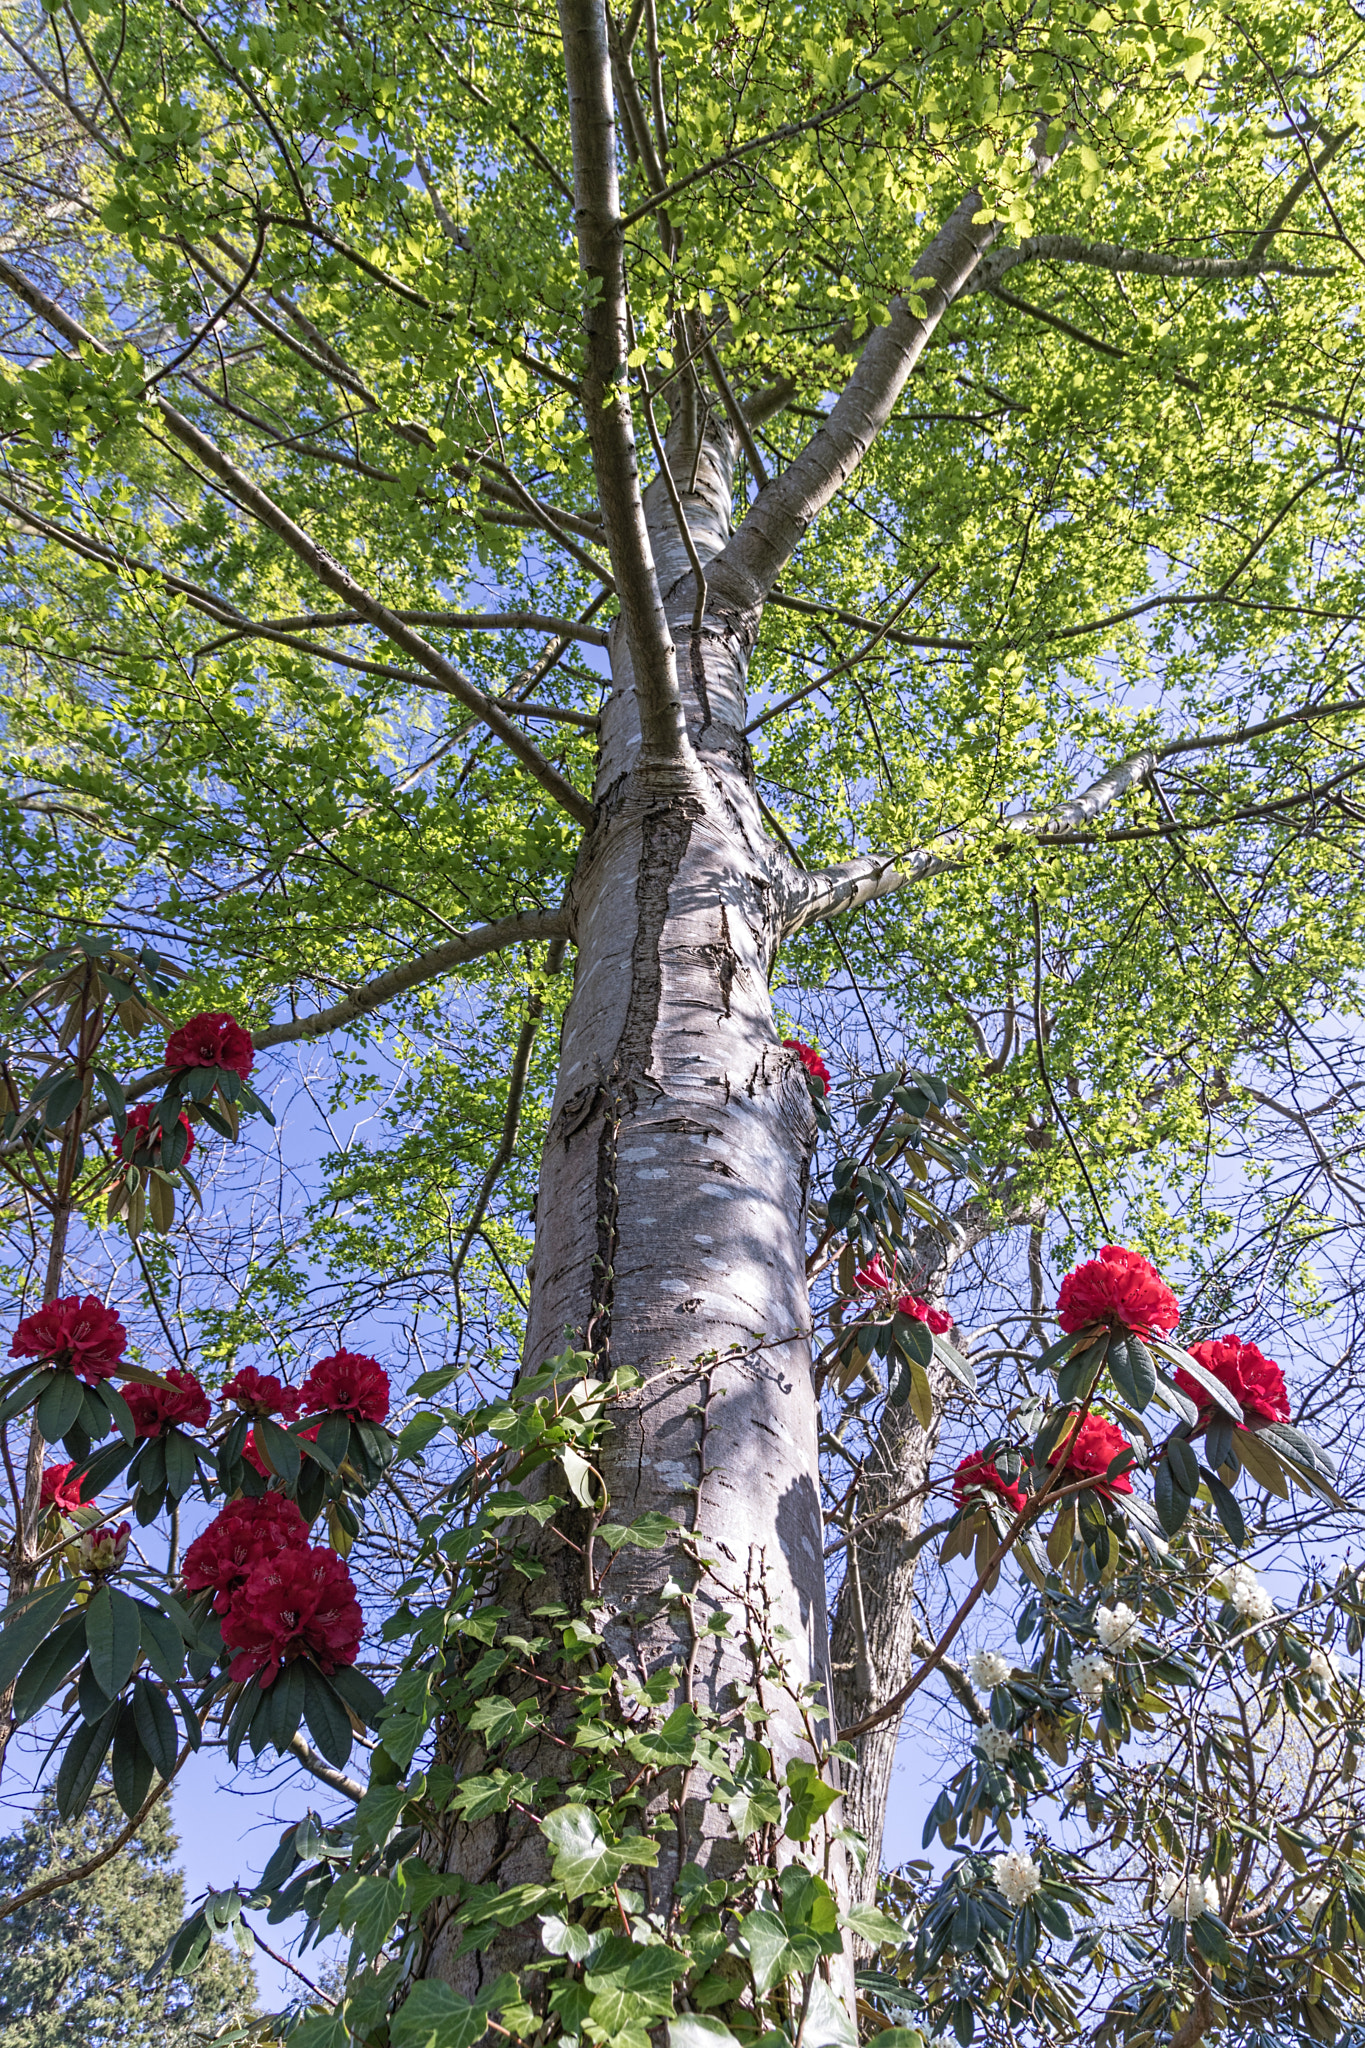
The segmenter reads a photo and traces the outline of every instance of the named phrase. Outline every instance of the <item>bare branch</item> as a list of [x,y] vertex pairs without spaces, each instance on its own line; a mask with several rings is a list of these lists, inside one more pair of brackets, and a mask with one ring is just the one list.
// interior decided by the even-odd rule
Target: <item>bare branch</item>
[[290,1740],[289,1749],[308,1772],[336,1792],[356,1803],[364,1797],[366,1787],[357,1780],[326,1762],[297,1731]]
[[643,506],[628,383],[628,317],[605,0],[560,0],[559,11],[569,93],[574,162],[575,228],[582,271],[598,288],[585,308],[584,409],[639,708],[644,760],[679,765],[691,757],[676,670],[673,643],[661,596]]
[[894,299],[889,323],[872,330],[851,376],[822,426],[777,480],[761,492],[737,533],[711,565],[712,606],[747,614],[761,605],[811,522],[855,472],[890,417],[900,393],[933,334],[997,232],[993,223],[975,219],[983,209],[980,194],[969,190],[920,257],[913,272],[926,311],[917,316],[905,298]]
[[1313,278],[1335,274],[1332,266],[1301,266],[1254,251],[1243,257],[1183,257],[1162,251],[1138,250],[1115,244],[1089,242],[1080,236],[1046,235],[1028,238],[1014,247],[992,250],[963,288],[963,295],[994,288],[1009,271],[1020,265],[1035,262],[1069,263],[1107,271],[1162,278],[1201,280],[1235,280],[1270,274]]

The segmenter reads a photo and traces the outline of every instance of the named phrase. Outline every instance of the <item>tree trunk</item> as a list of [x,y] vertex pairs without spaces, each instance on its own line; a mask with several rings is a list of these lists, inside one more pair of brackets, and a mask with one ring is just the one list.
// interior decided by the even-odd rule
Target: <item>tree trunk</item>
[[[645,500],[696,767],[642,769],[630,654],[620,629],[612,642],[613,690],[604,711],[595,828],[585,843],[570,895],[577,964],[540,1179],[526,1364],[532,1370],[569,1344],[592,1353],[597,1372],[631,1365],[645,1383],[617,1409],[600,1464],[615,1522],[656,1510],[694,1534],[712,1567],[701,1572],[693,1607],[660,1601],[660,1586],[686,1563],[677,1550],[622,1549],[595,1592],[578,1557],[561,1549],[548,1561],[558,1595],[593,1608],[612,1660],[640,1678],[671,1662],[680,1665],[679,1695],[722,1713],[755,1678],[744,1605],[766,1612],[771,1644],[786,1660],[787,1686],[763,1686],[776,1765],[809,1754],[799,1690],[831,1691],[805,1243],[807,1185],[815,1128],[804,1069],[777,1039],[768,978],[781,939],[790,868],[763,830],[744,733],[748,644],[723,617],[708,615],[694,636],[695,576],[666,491],[657,479]],[[713,422],[693,479],[692,454],[671,443],[670,455],[701,559],[715,555],[729,532],[732,450]],[[510,1846],[505,1826],[461,1828],[447,1861],[468,1876],[513,1885],[541,1874],[539,1837]],[[721,1825],[695,1772],[688,1790],[686,1855],[705,1864],[720,1850]],[[484,1956],[431,1967],[464,1991],[521,1960],[522,1929]],[[666,1844],[649,1886],[654,1907],[665,1906],[681,1855]],[[717,1609],[733,1616],[730,1639],[701,1633]],[[526,1770],[555,1768],[543,1753]]]

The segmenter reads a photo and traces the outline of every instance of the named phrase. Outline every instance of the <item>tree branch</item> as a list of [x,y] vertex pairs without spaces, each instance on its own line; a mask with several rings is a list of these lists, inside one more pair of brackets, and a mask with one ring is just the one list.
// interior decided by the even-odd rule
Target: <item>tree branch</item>
[[569,97],[574,165],[574,217],[581,269],[592,287],[585,308],[584,408],[612,564],[633,671],[645,761],[678,765],[691,757],[677,676],[673,644],[658,583],[641,492],[628,381],[628,315],[605,0],[558,0]]
[[357,1804],[364,1796],[366,1787],[357,1780],[326,1762],[306,1741],[300,1732],[296,1732],[289,1742],[289,1750],[309,1773],[338,1793]]
[[1159,251],[1137,250],[1120,245],[1090,242],[1079,236],[1045,235],[1028,238],[1014,247],[992,250],[963,287],[963,295],[993,288],[1011,270],[1021,264],[1041,261],[1076,264],[1110,272],[1176,279],[1213,280],[1249,278],[1269,273],[1310,278],[1335,274],[1332,266],[1304,267],[1254,251],[1243,257],[1182,257]]
[[[223,454],[216,444],[158,394],[154,402],[170,434],[224,486],[232,500],[278,537],[322,583],[447,687],[481,718],[528,771],[566,811],[586,827],[595,822],[593,807],[494,703],[414,629],[403,622],[376,599]],[[0,256],[0,280],[68,342],[106,357],[110,351],[4,258]]]
[[892,414],[898,396],[949,306],[954,302],[997,232],[994,223],[975,221],[983,205],[978,191],[968,192],[917,261],[913,274],[926,309],[923,317],[914,314],[905,298],[894,299],[889,324],[872,330],[850,378],[821,428],[777,479],[760,493],[737,533],[710,566],[711,607],[749,613],[761,605],[810,524],[853,474]]

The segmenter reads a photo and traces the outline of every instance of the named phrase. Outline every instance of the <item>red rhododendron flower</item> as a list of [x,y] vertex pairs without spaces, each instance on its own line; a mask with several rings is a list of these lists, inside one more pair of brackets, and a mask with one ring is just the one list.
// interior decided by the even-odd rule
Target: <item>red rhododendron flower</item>
[[88,1483],[89,1474],[83,1475],[80,1481],[72,1483],[69,1478],[74,1466],[74,1460],[47,1467],[42,1476],[40,1502],[43,1511],[55,1510],[62,1515],[72,1515],[80,1506],[89,1504],[83,1496],[83,1489]]
[[[1265,1357],[1254,1343],[1244,1342],[1233,1332],[1220,1339],[1202,1341],[1189,1347],[1191,1356],[1210,1373],[1237,1399],[1248,1417],[1270,1422],[1289,1422],[1292,1413],[1283,1372],[1276,1362]],[[1199,1406],[1204,1424],[1211,1417],[1213,1404],[1207,1391],[1183,1368],[1175,1374],[1175,1385]]]
[[900,1313],[926,1323],[932,1334],[943,1335],[953,1328],[953,1317],[945,1311],[935,1308],[913,1295],[904,1295],[897,1300],[896,1307]]
[[300,1391],[302,1409],[309,1413],[344,1413],[356,1421],[384,1422],[389,1411],[390,1387],[388,1375],[375,1359],[366,1355],[341,1351],[319,1361],[306,1378]]
[[127,1334],[118,1316],[91,1294],[83,1298],[74,1296],[56,1300],[19,1322],[11,1344],[11,1357],[28,1357],[70,1370],[91,1387],[115,1375],[127,1345]]
[[342,1559],[327,1546],[286,1549],[254,1566],[233,1594],[221,1626],[225,1645],[236,1652],[228,1672],[234,1683],[256,1678],[263,1688],[271,1685],[283,1665],[305,1654],[326,1674],[355,1661],[363,1634],[363,1618],[351,1575]]
[[185,1368],[169,1367],[165,1375],[167,1386],[155,1386],[143,1383],[128,1383],[120,1390],[132,1413],[138,1438],[162,1437],[171,1426],[195,1428],[204,1426],[210,1419],[210,1399],[196,1376]]
[[307,1548],[309,1528],[297,1506],[280,1493],[271,1492],[254,1499],[240,1498],[230,1502],[186,1550],[182,1576],[188,1591],[214,1590],[214,1611],[225,1614],[231,1595],[257,1564],[286,1550]]
[[[1101,1480],[1113,1459],[1131,1447],[1117,1426],[1094,1414],[1088,1414],[1084,1420],[1066,1457],[1065,1475],[1079,1479],[1092,1476]],[[1106,1483],[1112,1492],[1132,1493],[1133,1489],[1128,1473],[1122,1473]],[[1056,1464],[1063,1453],[1060,1444],[1049,1459],[1049,1464]]]
[[953,1493],[955,1504],[962,1506],[971,1491],[979,1489],[994,1492],[1018,1515],[1026,1506],[1026,1496],[1017,1485],[1006,1481],[998,1471],[993,1461],[981,1453],[972,1453],[963,1459],[956,1469],[953,1480]]
[[[147,1104],[136,1105],[128,1114],[124,1135],[114,1137],[114,1152],[119,1159],[132,1158],[135,1153],[148,1148],[148,1135],[151,1111]],[[182,1163],[186,1163],[194,1150],[194,1139],[188,1115],[181,1111],[178,1120],[187,1138]],[[155,1150],[160,1151],[161,1133],[159,1125]]]
[[294,1422],[301,1411],[299,1391],[287,1385],[277,1376],[263,1374],[253,1367],[242,1367],[224,1386],[221,1397],[222,1403],[232,1402],[245,1413],[268,1416],[281,1415],[286,1423]]
[[1139,1254],[1118,1246],[1105,1246],[1097,1259],[1081,1264],[1063,1279],[1058,1296],[1058,1317],[1062,1330],[1070,1335],[1095,1322],[1123,1324],[1129,1330],[1143,1337],[1173,1329],[1179,1321],[1179,1302],[1153,1266]]
[[854,1276],[854,1287],[860,1291],[889,1291],[892,1284],[891,1276],[887,1272],[881,1254],[877,1254],[864,1266],[856,1270]]
[[810,1077],[820,1081],[827,1092],[831,1085],[831,1077],[823,1060],[816,1050],[798,1039],[790,1037],[782,1040],[783,1047],[794,1052]]
[[254,1047],[251,1034],[228,1013],[201,1013],[181,1026],[172,1034],[165,1049],[164,1066],[173,1072],[193,1068],[222,1068],[236,1073],[245,1082],[254,1064]]

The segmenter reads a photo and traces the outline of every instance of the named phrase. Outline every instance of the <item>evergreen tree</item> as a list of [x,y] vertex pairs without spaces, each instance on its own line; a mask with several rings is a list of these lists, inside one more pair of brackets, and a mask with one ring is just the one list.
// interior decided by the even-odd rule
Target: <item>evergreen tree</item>
[[[83,1882],[65,1886],[0,1921],[0,2045],[10,2048],[139,2048],[139,2044],[186,2048],[250,2017],[256,2003],[251,1964],[215,1943],[192,1978],[150,1978],[150,1971],[184,1915],[184,1884],[174,1860],[179,1843],[163,1807],[154,1808],[137,1837]],[[99,1853],[125,1824],[111,1793],[104,1788],[76,1821],[61,1822],[49,1794],[21,1830],[0,1841],[0,1883],[7,1895]]]

